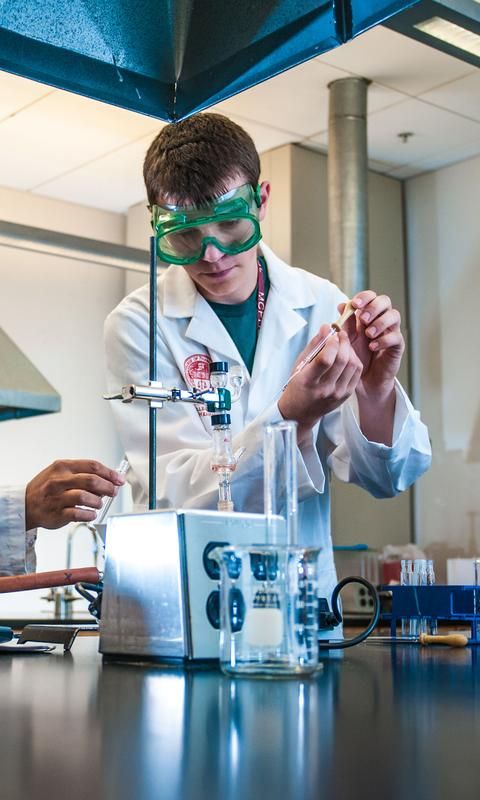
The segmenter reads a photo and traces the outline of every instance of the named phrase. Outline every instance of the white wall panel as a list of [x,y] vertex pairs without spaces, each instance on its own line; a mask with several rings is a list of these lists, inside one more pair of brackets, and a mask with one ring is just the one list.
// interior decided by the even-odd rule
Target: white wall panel
[[[16,484],[23,485],[35,474],[57,458],[96,458],[110,466],[117,466],[121,453],[108,404],[101,397],[105,388],[102,335],[104,318],[123,296],[125,271],[5,248],[0,248],[0,324],[63,397],[61,413],[0,423],[0,485]],[[53,609],[40,599],[46,591],[0,595],[0,618],[44,616]],[[40,531],[38,549],[38,570],[62,569],[65,565],[67,528],[60,531]],[[89,534],[81,533],[75,540],[73,567],[92,564]],[[74,607],[85,606],[80,600]]]
[[478,347],[478,299],[480,295],[480,228],[478,222],[480,203],[480,157],[429,174],[410,179],[406,187],[409,276],[411,300],[414,392],[430,428],[433,451],[433,465],[418,485],[419,525],[419,543],[442,555],[471,555],[480,553],[480,378]]

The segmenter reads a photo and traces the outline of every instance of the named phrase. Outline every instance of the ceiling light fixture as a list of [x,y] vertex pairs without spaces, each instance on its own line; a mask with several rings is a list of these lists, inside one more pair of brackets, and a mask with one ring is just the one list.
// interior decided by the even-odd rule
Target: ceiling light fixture
[[470,53],[480,58],[480,35],[474,33],[460,26],[439,17],[433,17],[433,18],[417,23],[414,27],[432,37],[436,38],[468,53]]
[[396,15],[384,23],[385,26],[464,61],[480,67],[480,0],[422,0],[410,8]]

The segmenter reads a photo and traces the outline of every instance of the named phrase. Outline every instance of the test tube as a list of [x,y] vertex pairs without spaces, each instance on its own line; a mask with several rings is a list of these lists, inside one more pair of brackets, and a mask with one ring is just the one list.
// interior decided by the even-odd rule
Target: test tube
[[479,635],[479,629],[478,614],[480,609],[478,599],[479,576],[480,572],[480,559],[476,557],[473,561],[474,573],[474,586],[475,584],[473,599],[473,605],[475,620],[475,631],[477,639]]
[[[92,527],[103,523],[114,500],[115,496],[108,497],[105,497],[101,508],[100,508],[96,517],[92,524]],[[125,457],[115,471],[124,476],[127,472],[130,466],[128,461]]]
[[[426,584],[432,587],[435,583],[435,578],[434,565],[433,560],[429,559],[426,566]],[[436,635],[438,632],[438,624],[436,618],[429,618],[429,633],[432,635]]]
[[[412,585],[417,586],[422,586],[427,584],[427,559],[415,559],[413,562]],[[417,617],[410,620],[410,636],[418,637],[421,633],[426,632],[427,624],[427,617]]]
[[[412,584],[413,561],[409,559],[402,559],[401,562],[400,585],[408,586]],[[407,618],[401,618],[401,635],[404,637],[409,636],[410,620]]]
[[298,541],[298,498],[297,475],[297,422],[288,420],[284,420],[265,425],[264,430],[263,450],[264,456],[264,510],[267,520],[267,543],[276,543],[276,524],[274,519],[275,515],[284,516],[286,523],[286,539],[288,545],[296,545]]

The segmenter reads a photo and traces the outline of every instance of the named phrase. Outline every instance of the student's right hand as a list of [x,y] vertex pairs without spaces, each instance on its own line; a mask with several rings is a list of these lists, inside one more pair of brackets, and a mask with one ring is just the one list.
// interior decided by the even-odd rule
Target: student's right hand
[[[114,496],[125,481],[124,477],[113,470],[94,460],[57,460],[33,478],[26,487],[25,509],[26,515],[26,529],[30,530],[37,527],[52,529],[61,527],[71,522],[93,521],[102,505],[102,497],[107,496]],[[78,508],[84,505],[88,508]]]
[[[343,330],[331,337],[325,346],[310,364],[306,365],[288,385],[281,396],[277,406],[284,418],[297,421],[298,425],[297,435],[299,443],[310,434],[311,430],[321,417],[340,406],[354,392],[362,374],[363,366],[352,346],[348,336]],[[331,329],[329,325],[322,325],[317,335],[309,343],[297,360],[292,372],[295,370],[296,366]]]

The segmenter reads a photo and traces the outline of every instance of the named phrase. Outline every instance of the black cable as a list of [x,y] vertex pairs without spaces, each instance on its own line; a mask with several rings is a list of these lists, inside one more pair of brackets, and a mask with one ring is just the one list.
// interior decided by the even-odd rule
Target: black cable
[[350,576],[343,579],[338,583],[333,592],[331,600],[333,616],[339,625],[343,620],[338,605],[338,598],[341,591],[346,585],[353,583],[358,583],[364,586],[369,593],[373,601],[374,605],[372,616],[368,625],[362,632],[353,638],[335,641],[331,641],[319,640],[319,649],[344,649],[353,646],[362,642],[371,634],[378,622],[380,611],[380,600],[374,585],[362,577]]
[[[99,620],[101,617],[101,607],[103,584],[102,582],[96,583],[81,582],[76,584],[74,588],[89,603],[88,608],[89,613],[95,618]],[[95,595],[91,594],[92,591],[98,593]]]

